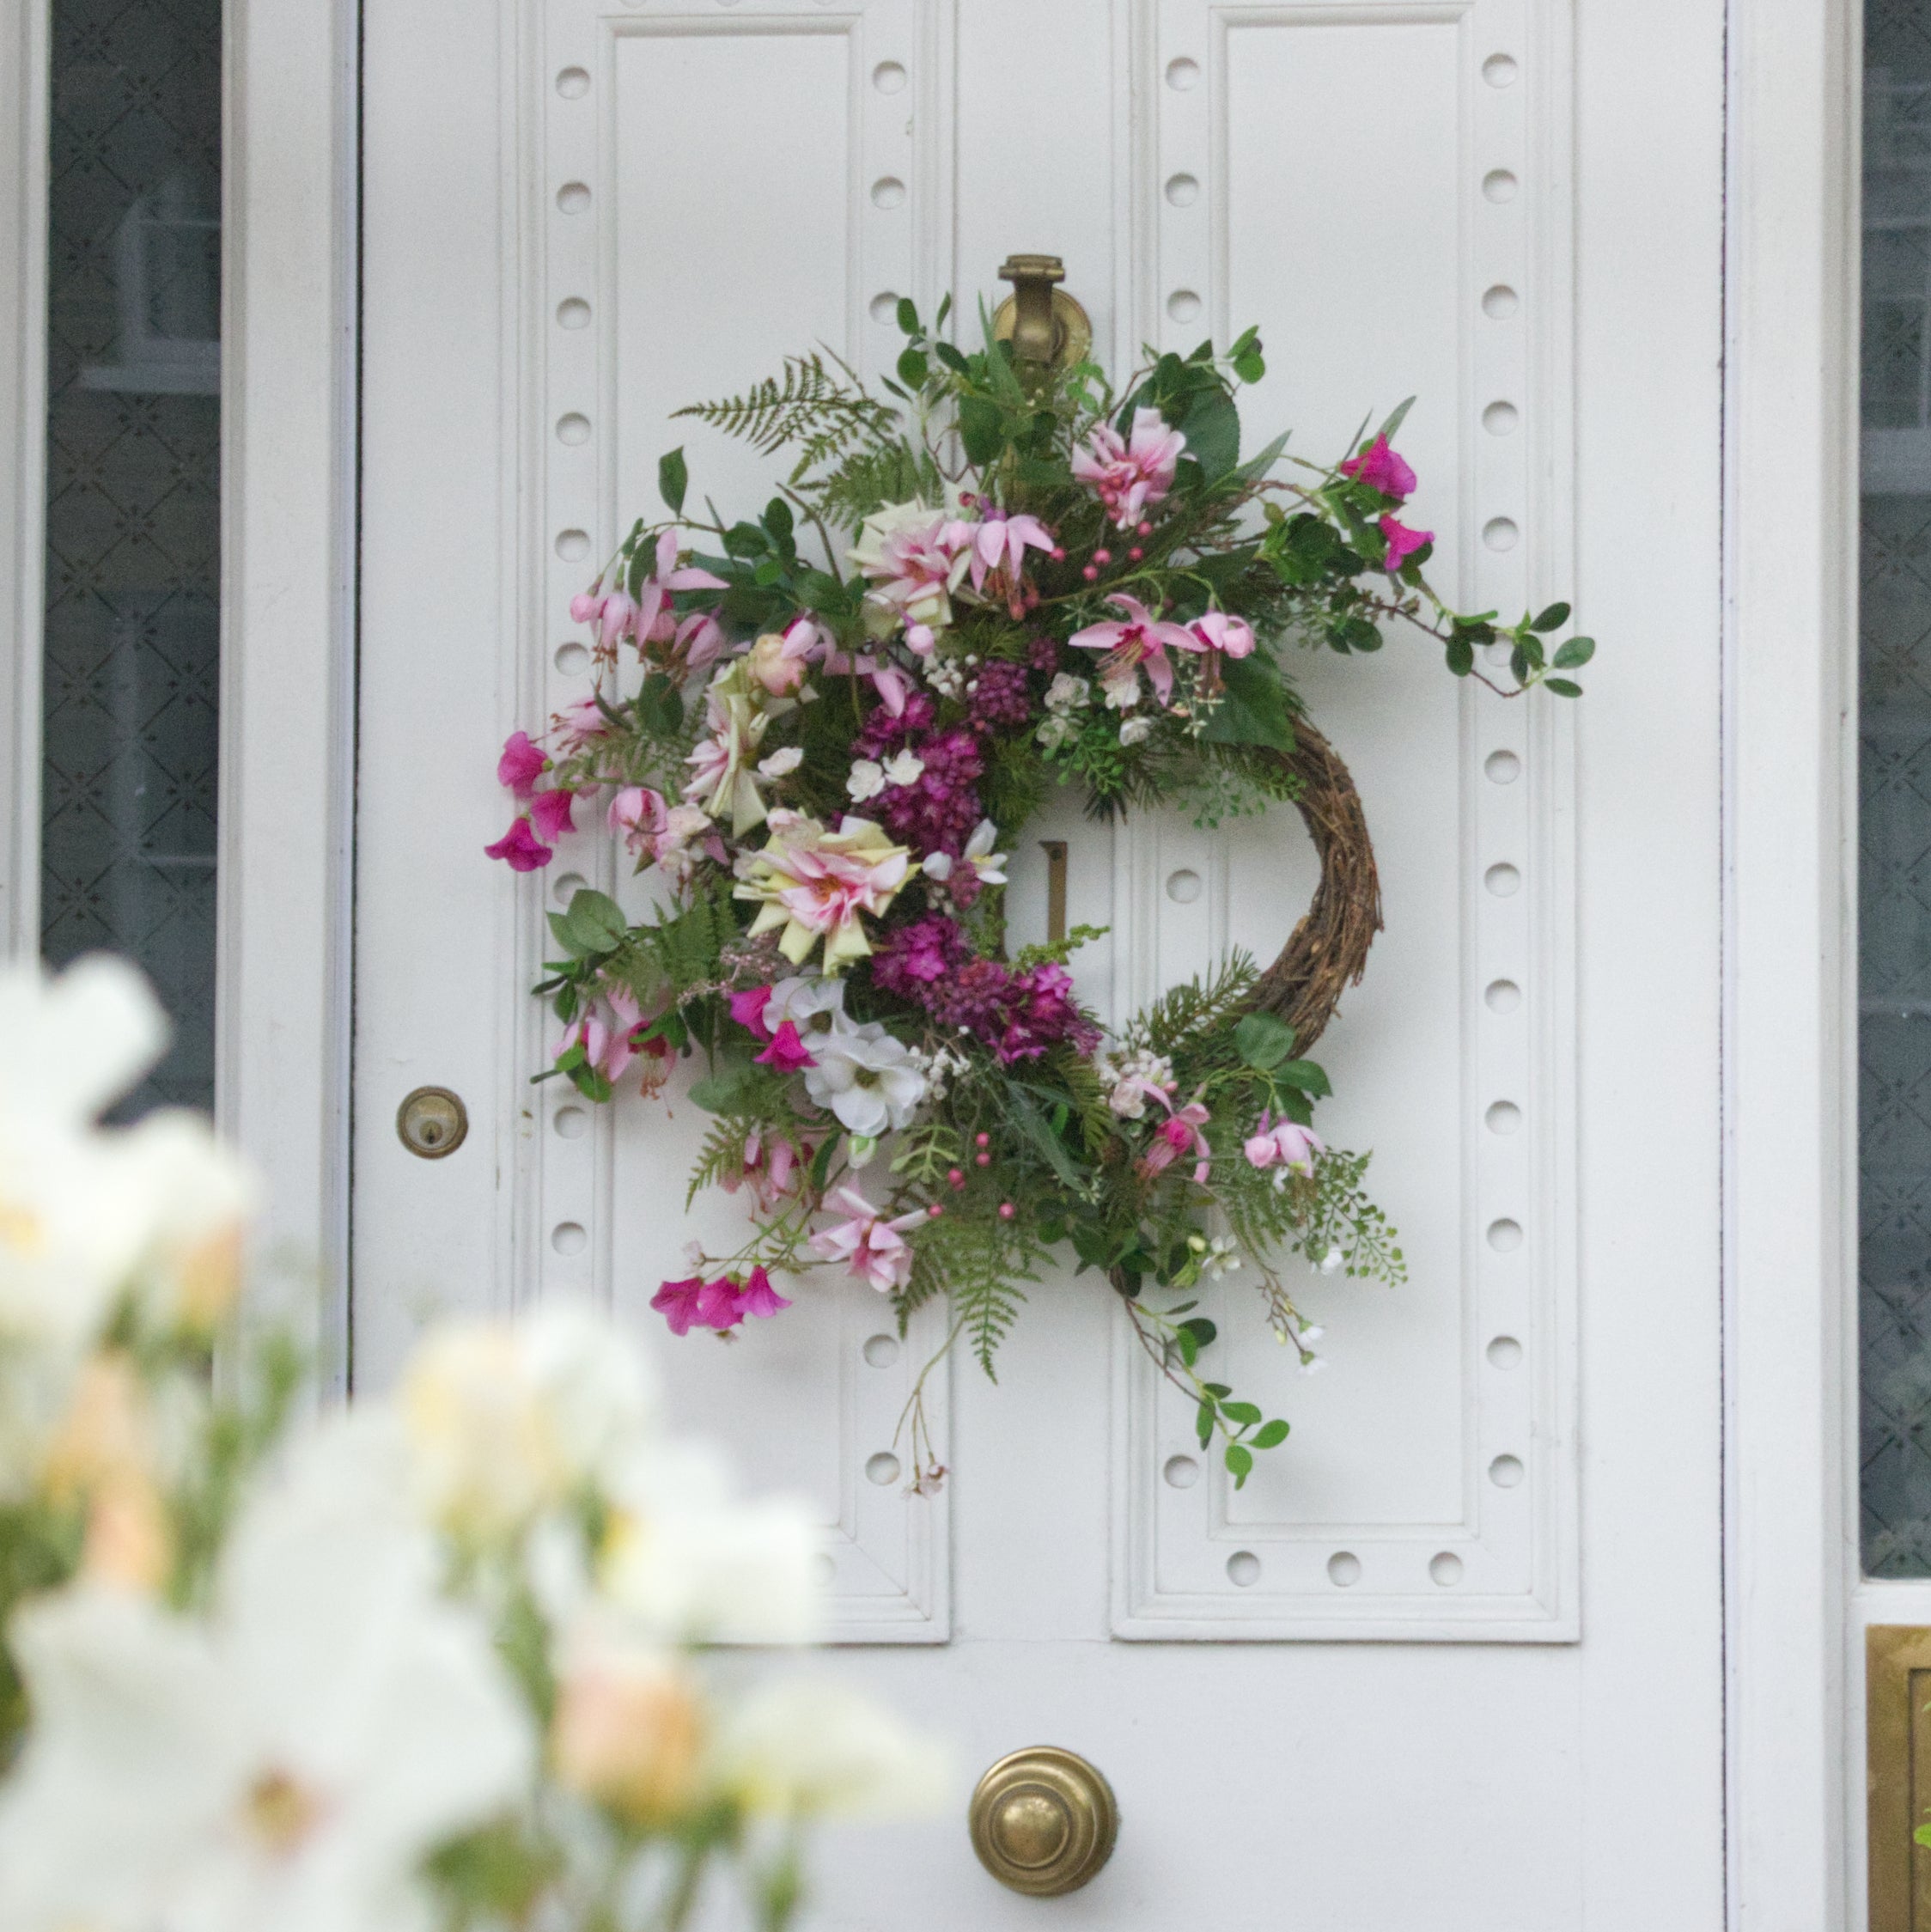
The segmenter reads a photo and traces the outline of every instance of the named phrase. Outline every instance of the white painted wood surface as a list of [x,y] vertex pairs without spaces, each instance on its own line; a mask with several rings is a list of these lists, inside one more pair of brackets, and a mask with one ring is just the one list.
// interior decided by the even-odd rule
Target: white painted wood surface
[[[1545,727],[1461,694],[1416,649],[1309,670],[1308,687],[1343,753],[1358,760],[1390,881],[1390,934],[1324,1049],[1414,1242],[1416,1282],[1399,1292],[1325,1290],[1336,1357],[1319,1397],[1288,1391],[1296,1427],[1275,1487],[1240,1500],[1270,1545],[1314,1553],[1246,1634],[1436,1639],[1184,1645],[1111,1642],[1139,1614],[1123,1562],[1132,1515],[1151,1520],[1157,1454],[1122,1456],[1113,1403],[1113,1313],[1091,1281],[1045,1284],[988,1385],[956,1376],[948,1533],[892,1533],[862,1478],[900,1367],[862,1361],[868,1324],[813,1295],[752,1344],[660,1348],[680,1401],[727,1425],[759,1475],[788,1475],[846,1527],[887,1624],[861,1630],[854,1581],[832,1586],[848,1634],[951,1641],[851,1649],[836,1660],[958,1740],[961,1795],[982,1764],[1040,1740],[1082,1750],[1119,1789],[1118,1853],[1090,1890],[1046,1909],[999,1892],[972,1862],[959,1816],[829,1859],[819,1923],[1161,1927],[1186,1917],[1457,1931],[1640,1925],[1704,1932],[1721,1919],[1721,1646],[1718,1471],[1718,352],[1721,20],[1714,3],[1221,8],[975,0],[957,22],[918,0],[832,11],[781,0],[756,13],[508,3],[478,31],[473,6],[394,0],[367,21],[356,1334],[357,1376],[378,1382],[438,1303],[503,1307],[567,1285],[606,1293],[636,1318],[682,1240],[682,1118],[629,1104],[575,1141],[553,1130],[540,1021],[518,987],[533,974],[543,893],[488,866],[479,848],[502,829],[493,747],[569,688],[567,594],[649,504],[663,405],[689,392],[663,366],[688,356],[696,386],[735,387],[813,332],[873,357],[892,335],[870,320],[871,297],[953,283],[994,295],[991,271],[1013,247],[1063,253],[1100,341],[1127,353],[1190,289],[1203,303],[1193,336],[1264,313],[1275,375],[1253,400],[1298,421],[1311,448],[1352,429],[1355,411],[1424,389],[1410,437],[1445,567],[1471,596],[1521,601],[1570,585],[1605,649],[1571,756]],[[1074,917],[1115,918],[1165,902],[1179,847],[1073,831]],[[1497,1283],[1483,1240],[1500,1216],[1526,1235],[1520,1406],[1490,1408],[1481,1350]],[[1246,838],[1198,855],[1209,879],[1224,861],[1233,937],[1283,934],[1305,874],[1269,876]],[[396,1142],[393,1117],[408,1088],[454,1086],[471,1102],[471,1144],[423,1164]],[[1192,201],[1169,198],[1167,63],[1195,58],[1207,110]],[[1372,1531],[1419,1571],[1377,1592],[1322,1588],[1337,1532]],[[1517,250],[1518,363],[1453,306],[1489,286],[1489,249]],[[1126,930],[1086,964],[1097,997],[1131,989],[1188,927]],[[759,196],[736,174],[781,100],[796,152]],[[1520,972],[1523,1031],[1498,1063],[1480,992],[1499,972]],[[1242,1599],[1213,1583],[1173,1634],[1240,1636]],[[1520,1169],[1489,1159],[1484,1111],[1520,1081]],[[1493,728],[1523,733],[1521,789],[1496,802],[1482,767]],[[1524,875],[1493,936],[1483,876],[1497,862]],[[1427,1575],[1444,1550],[1483,1587],[1475,1601]],[[730,491],[734,472],[697,437],[696,487]],[[1518,1454],[1532,1479],[1490,1499],[1486,1464]],[[870,196],[880,170],[907,184],[895,228]],[[1492,400],[1520,415],[1513,445],[1477,427]],[[581,839],[557,863],[593,878],[609,862]],[[1498,514],[1521,540],[1487,551],[1481,531]],[[1512,88],[1484,81],[1494,54],[1517,64]],[[905,68],[880,119],[877,70]]]

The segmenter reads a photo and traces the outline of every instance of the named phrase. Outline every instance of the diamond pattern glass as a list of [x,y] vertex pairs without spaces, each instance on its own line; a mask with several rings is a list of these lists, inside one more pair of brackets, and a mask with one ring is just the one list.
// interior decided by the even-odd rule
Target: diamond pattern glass
[[151,977],[176,1023],[174,1049],[128,1109],[163,1102],[208,1107],[212,1099],[219,527],[218,411],[220,0],[52,0],[46,618],[43,723],[42,948],[52,963],[103,948],[132,956]]

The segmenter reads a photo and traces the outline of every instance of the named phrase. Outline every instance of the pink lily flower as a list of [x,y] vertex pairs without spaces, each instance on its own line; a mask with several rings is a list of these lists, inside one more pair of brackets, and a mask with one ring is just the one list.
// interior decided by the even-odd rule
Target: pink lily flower
[[774,1037],[764,1021],[764,1010],[772,996],[773,988],[767,984],[733,992],[727,996],[734,1021],[751,1031],[760,1042],[769,1042]]
[[1129,439],[1124,439],[1109,424],[1097,426],[1082,448],[1075,452],[1071,466],[1074,477],[1093,488],[1118,527],[1124,529],[1139,521],[1145,509],[1163,500],[1173,488],[1179,460],[1187,442],[1183,433],[1167,425],[1158,410],[1143,406],[1136,410]]
[[695,672],[708,668],[721,655],[727,639],[710,612],[692,612],[677,628],[674,655],[681,658],[687,671]]
[[527,733],[518,730],[506,740],[496,771],[498,783],[521,799],[529,798],[534,788],[534,780],[550,767],[548,756],[531,740]]
[[789,1020],[784,1020],[764,1051],[754,1057],[757,1063],[771,1066],[783,1074],[792,1074],[817,1065],[817,1062],[805,1047],[795,1023]]
[[606,825],[612,832],[621,836],[627,849],[641,863],[655,858],[657,840],[666,828],[667,803],[661,795],[649,787],[630,786],[618,791],[606,813]]
[[1264,1109],[1254,1134],[1245,1142],[1243,1151],[1251,1166],[1262,1172],[1278,1163],[1306,1176],[1312,1172],[1313,1155],[1325,1151],[1325,1143],[1313,1131],[1284,1118],[1270,1126],[1269,1112]]
[[1433,542],[1435,533],[1428,531],[1417,531],[1406,527],[1391,515],[1385,515],[1379,520],[1379,527],[1386,541],[1386,570],[1391,574],[1397,572],[1409,556],[1423,546]]
[[506,862],[515,872],[525,873],[549,865],[554,851],[536,838],[527,818],[520,815],[500,840],[484,848],[485,856]]
[[1173,1112],[1157,1129],[1152,1144],[1138,1163],[1142,1174],[1151,1179],[1191,1150],[1197,1156],[1192,1175],[1196,1184],[1205,1185],[1211,1167],[1211,1149],[1201,1131],[1211,1117],[1204,1104],[1197,1101]]
[[823,1259],[846,1261],[850,1273],[882,1294],[904,1288],[910,1283],[913,1257],[902,1235],[905,1231],[923,1223],[927,1217],[923,1210],[915,1210],[889,1220],[849,1185],[835,1191],[830,1202],[848,1218],[811,1236],[810,1246]]
[[572,814],[576,794],[571,789],[558,787],[534,794],[530,801],[530,817],[540,838],[554,843],[564,834],[575,830]]
[[969,537],[972,550],[971,577],[975,592],[982,591],[989,571],[1005,570],[1014,600],[1017,600],[1026,548],[1031,547],[1050,552],[1054,546],[1053,535],[1039,520],[1028,515],[1002,515],[994,513],[977,527],[965,522],[952,527]]
[[552,717],[552,735],[561,753],[566,757],[576,757],[610,734],[611,725],[594,695],[572,702]]
[[669,608],[671,597],[676,592],[695,588],[727,589],[726,582],[710,572],[693,567],[677,568],[679,547],[677,531],[667,527],[656,540],[654,575],[643,581],[636,608],[636,633],[640,643],[671,642],[678,631],[674,614]]
[[1199,641],[1203,649],[1219,652],[1230,658],[1244,658],[1253,651],[1256,641],[1251,627],[1244,619],[1219,610],[1210,610],[1203,613],[1188,627]]
[[1201,637],[1178,624],[1159,619],[1136,599],[1118,594],[1106,600],[1111,606],[1128,613],[1124,620],[1103,620],[1076,632],[1069,642],[1075,648],[1107,652],[1100,667],[1100,678],[1111,702],[1123,709],[1138,697],[1138,671],[1142,665],[1162,706],[1171,698],[1173,680],[1172,666],[1166,654],[1169,649],[1197,654],[1209,648]]
[[1390,448],[1386,435],[1378,435],[1367,449],[1339,464],[1340,473],[1393,499],[1398,504],[1413,492],[1416,486],[1416,474],[1405,460]]

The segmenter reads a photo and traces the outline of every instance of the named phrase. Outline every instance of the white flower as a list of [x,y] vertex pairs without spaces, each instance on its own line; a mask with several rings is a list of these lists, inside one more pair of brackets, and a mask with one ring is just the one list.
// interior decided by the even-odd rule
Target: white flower
[[956,863],[952,855],[941,850],[929,855],[923,863],[922,871],[925,876],[941,883],[950,879]]
[[1105,701],[1107,708],[1125,711],[1131,710],[1138,704],[1141,694],[1137,682],[1128,684],[1119,680],[1104,684]]
[[923,1814],[936,1810],[948,1796],[947,1767],[941,1754],[885,1711],[838,1685],[808,1679],[789,1679],[766,1685],[723,1719],[715,1748],[712,1775],[716,1783],[752,1810],[789,1818],[815,1816],[883,1818]]
[[609,1486],[610,1523],[600,1555],[595,1582],[600,1600],[640,1637],[673,1644],[700,1640],[789,1644],[807,1641],[815,1634],[820,1598],[811,1569],[822,1538],[807,1505],[784,1498],[745,1501],[735,1497],[722,1463],[709,1451],[685,1443],[641,1456]]
[[1148,1102],[1150,1088],[1166,1088],[1175,1077],[1170,1060],[1142,1049],[1116,1061],[1104,1055],[1096,1057],[1093,1064],[1100,1080],[1110,1087],[1109,1107],[1118,1118],[1137,1120],[1144,1117]]
[[767,1029],[774,1033],[786,1020],[791,1022],[808,1045],[814,1036],[828,1034],[846,1023],[844,1004],[845,983],[842,978],[808,975],[790,977],[775,983],[763,1016]]
[[911,786],[917,781],[924,771],[924,761],[910,750],[901,750],[884,765],[882,773],[885,783],[893,787],[900,788]]
[[549,1739],[550,1758],[558,1783],[643,1826],[661,1825],[687,1813],[697,1799],[706,1714],[688,1667],[675,1654],[629,1636],[606,1614],[591,1613],[566,1633],[560,1648],[555,1714]]
[[861,759],[855,762],[847,780],[846,791],[855,802],[862,802],[878,795],[884,789],[886,779],[885,769],[877,762],[870,759]]
[[226,1554],[213,1620],[204,1627],[130,1594],[84,1587],[40,1600],[18,1617],[13,1630],[35,1705],[36,1729],[0,1808],[0,1922],[12,1932],[49,1932],[84,1925],[109,1932],[180,1927],[210,1932],[364,1932],[370,1926],[425,1932],[432,1921],[417,1869],[432,1846],[515,1802],[527,1789],[536,1758],[531,1728],[479,1618],[440,1597],[436,1546],[410,1516],[393,1437],[344,1423],[322,1430],[297,1454],[287,1477],[248,1506]]
[[1303,1358],[1300,1365],[1301,1371],[1305,1376],[1325,1372],[1330,1366],[1327,1358],[1318,1356],[1307,1356]]
[[1215,1236],[1206,1247],[1202,1265],[1203,1272],[1210,1278],[1219,1280],[1240,1270],[1242,1265],[1237,1245],[1229,1236]]
[[417,1496],[436,1521],[462,1539],[484,1539],[509,1535],[544,1511],[557,1508],[622,1466],[654,1438],[655,1391],[642,1356],[607,1321],[575,1303],[545,1305],[518,1323],[482,1320],[452,1321],[432,1332],[406,1368],[399,1398]]
[[757,768],[759,775],[768,779],[775,779],[786,776],[798,769],[803,761],[804,753],[801,747],[784,747],[760,761]]
[[1008,881],[1004,868],[1008,855],[996,851],[996,828],[990,820],[982,820],[976,827],[965,850],[964,858],[974,867],[983,885],[1004,885]]
[[1325,1334],[1325,1329],[1319,1326],[1311,1325],[1303,1326],[1299,1330],[1297,1338],[1303,1346],[1311,1348],[1313,1344],[1322,1339]]
[[1091,695],[1091,686],[1088,680],[1063,671],[1056,673],[1045,696],[1045,706],[1049,712],[1062,713],[1086,705]]
[[1049,751],[1057,749],[1075,734],[1075,728],[1071,721],[1063,716],[1055,715],[1047,718],[1039,728],[1035,735],[1041,747]]
[[1331,1276],[1342,1268],[1345,1259],[1342,1249],[1337,1246],[1330,1248],[1319,1263],[1319,1272]]
[[829,1106],[844,1125],[855,1135],[876,1137],[889,1129],[905,1126],[925,1094],[926,1082],[906,1046],[875,1022],[860,1027],[838,1027],[811,1047],[817,1064],[804,1071],[807,1092],[817,1105]]
[[1151,734],[1154,726],[1154,719],[1144,715],[1124,719],[1119,730],[1119,743],[1124,747],[1131,747],[1142,741]]
[[965,666],[957,659],[947,659],[934,661],[927,671],[926,680],[930,686],[942,696],[956,699],[963,694],[967,674]]

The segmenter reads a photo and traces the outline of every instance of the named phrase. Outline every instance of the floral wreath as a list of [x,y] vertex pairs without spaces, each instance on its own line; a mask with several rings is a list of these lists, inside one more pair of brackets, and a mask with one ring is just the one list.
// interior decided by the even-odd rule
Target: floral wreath
[[[744,395],[681,411],[795,463],[756,521],[688,516],[683,450],[659,464],[669,524],[637,523],[571,615],[593,629],[597,688],[554,719],[545,745],[513,734],[497,769],[520,809],[490,856],[534,870],[594,797],[626,851],[661,883],[657,917],[633,925],[610,896],[586,888],[550,921],[563,954],[539,986],[566,1027],[551,1070],[600,1102],[627,1076],[655,1093],[679,1056],[705,1056],[691,1098],[715,1115],[691,1180],[746,1196],[749,1237],[653,1296],[673,1332],[730,1330],[790,1307],[772,1278],[840,1268],[890,1298],[899,1322],[941,1298],[984,1369],[1058,1246],[1108,1278],[1143,1346],[1193,1401],[1203,1447],[1219,1434],[1236,1485],[1289,1429],[1199,1369],[1216,1329],[1187,1295],[1201,1281],[1252,1269],[1270,1327],[1310,1370],[1321,1363],[1279,1267],[1293,1253],[1320,1271],[1398,1282],[1402,1252],[1361,1183],[1369,1156],[1326,1147],[1311,1122],[1329,1080],[1307,1054],[1380,927],[1378,881],[1360,801],[1342,763],[1306,716],[1279,654],[1285,644],[1370,653],[1392,620],[1436,637],[1451,672],[1513,697],[1537,684],[1567,698],[1593,649],[1560,603],[1512,625],[1448,610],[1424,579],[1433,533],[1401,521],[1416,478],[1392,445],[1407,405],[1333,467],[1284,459],[1284,436],[1242,462],[1236,392],[1265,373],[1255,330],[1227,350],[1151,356],[1117,393],[1098,365],[1033,366],[991,335],[971,355],[941,336],[950,300],[929,327],[901,301],[905,348],[881,397],[834,355],[805,354]],[[1264,971],[1242,953],[1165,995],[1111,1036],[1077,998],[1066,960],[1096,929],[1008,953],[1003,912],[1007,856],[1034,809],[1061,785],[1078,786],[1092,816],[1177,804],[1204,827],[1281,802],[1298,807],[1323,861],[1320,888],[1279,959]],[[922,1374],[907,1409],[915,1489],[929,1494],[943,1478],[922,1411]]]

